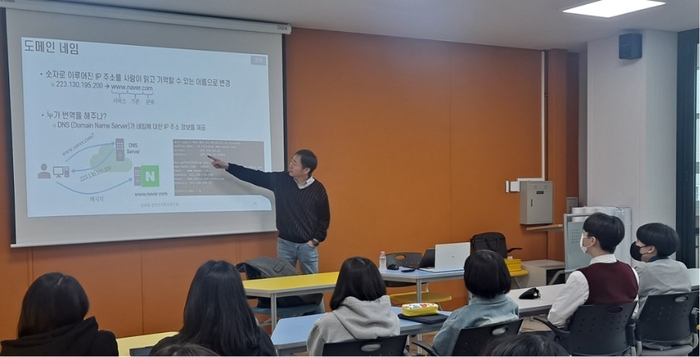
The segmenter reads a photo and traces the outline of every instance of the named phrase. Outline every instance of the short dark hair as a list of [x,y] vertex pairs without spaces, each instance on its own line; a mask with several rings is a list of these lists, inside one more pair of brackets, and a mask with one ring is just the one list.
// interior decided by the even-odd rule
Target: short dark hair
[[249,353],[258,346],[261,332],[256,319],[248,303],[239,271],[230,262],[210,260],[202,265],[197,271],[190,286],[184,311],[184,322],[180,334],[179,341],[197,344],[208,348],[221,355],[239,355]]
[[301,164],[302,168],[309,168],[309,172],[308,175],[310,176],[317,167],[318,161],[316,156],[311,150],[305,149],[301,149],[294,154],[299,156],[301,160]]
[[570,354],[558,343],[551,339],[536,333],[519,333],[521,334],[503,336],[493,339],[486,344],[480,353],[483,356],[569,356]]
[[182,344],[173,344],[163,348],[156,351],[151,355],[155,356],[218,356],[218,354],[210,349],[196,344],[188,343],[184,343]]
[[661,223],[648,223],[638,228],[636,234],[638,240],[646,245],[654,246],[658,253],[657,255],[661,257],[666,257],[676,252],[680,242],[677,232],[669,226]]
[[592,214],[584,221],[583,230],[588,233],[588,237],[594,237],[597,239],[602,250],[610,253],[614,253],[616,246],[621,242],[624,237],[625,233],[624,225],[621,219],[615,216],[611,216],[601,212],[597,212]]
[[86,293],[80,284],[74,277],[57,272],[51,272],[41,276],[30,285],[23,299],[18,326],[18,338],[49,332],[62,327],[83,321],[89,309],[89,303]]
[[498,295],[508,293],[511,287],[511,277],[508,269],[503,257],[496,253],[490,250],[477,250],[466,259],[464,265],[464,282],[466,287],[473,295],[488,299],[492,299]]
[[330,301],[331,310],[336,310],[347,297],[354,297],[362,301],[372,301],[378,299],[386,294],[386,286],[380,273],[375,264],[368,258],[356,256],[346,259],[341,267],[333,294]]

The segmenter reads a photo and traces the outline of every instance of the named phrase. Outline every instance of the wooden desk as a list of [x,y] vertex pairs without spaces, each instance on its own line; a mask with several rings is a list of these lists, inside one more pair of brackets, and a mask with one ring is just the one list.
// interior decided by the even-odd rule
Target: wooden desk
[[118,347],[119,356],[130,356],[130,349],[135,348],[153,346],[161,340],[161,339],[175,335],[178,332],[163,332],[159,333],[120,338],[116,339]]
[[[307,350],[306,342],[313,325],[323,314],[312,315],[288,318],[280,320],[276,330],[272,334],[271,339],[277,350],[279,356],[288,355],[293,353],[302,352]],[[430,324],[426,324],[400,319],[401,327],[401,334],[419,334],[429,332],[437,331],[442,327],[442,323]],[[392,311],[397,314],[401,312],[401,307],[392,307]],[[452,312],[440,311],[441,314],[448,315]]]
[[262,297],[271,299],[271,328],[273,332],[277,324],[277,298],[288,296],[302,295],[332,291],[337,283],[338,272],[327,272],[329,273],[309,274],[261,279],[247,280],[243,281],[244,288],[247,296],[254,297]]
[[463,279],[464,269],[442,272],[428,272],[420,270],[416,270],[411,272],[402,272],[399,270],[389,270],[386,272],[381,274],[384,281],[401,282],[412,283],[416,284],[416,296],[417,302],[422,302],[422,283]]

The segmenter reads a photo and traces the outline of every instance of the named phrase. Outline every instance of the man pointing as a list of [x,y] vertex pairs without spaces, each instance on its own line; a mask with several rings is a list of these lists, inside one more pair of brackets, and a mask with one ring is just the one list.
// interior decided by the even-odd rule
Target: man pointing
[[207,155],[212,161],[213,168],[223,169],[239,179],[270,190],[274,193],[276,200],[276,225],[279,233],[277,247],[278,257],[287,260],[295,267],[298,259],[303,274],[318,273],[318,245],[325,240],[330,222],[330,211],[328,197],[324,186],[311,175],[317,166],[317,158],[311,150],[299,150],[294,155],[288,166],[287,172],[264,172],[250,169]]

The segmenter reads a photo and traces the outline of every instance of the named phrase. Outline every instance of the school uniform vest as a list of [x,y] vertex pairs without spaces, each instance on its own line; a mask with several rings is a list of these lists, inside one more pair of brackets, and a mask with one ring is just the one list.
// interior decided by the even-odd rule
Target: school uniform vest
[[636,299],[638,292],[638,283],[631,267],[627,264],[617,261],[613,263],[596,263],[584,268],[578,269],[587,279],[589,290],[588,300],[584,304],[591,305],[610,305],[630,302]]

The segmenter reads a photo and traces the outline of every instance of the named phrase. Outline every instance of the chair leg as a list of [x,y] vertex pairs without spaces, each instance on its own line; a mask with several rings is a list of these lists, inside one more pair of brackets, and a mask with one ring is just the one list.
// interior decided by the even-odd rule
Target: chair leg
[[[521,285],[517,277],[513,277],[511,278],[512,282],[514,282],[517,287],[517,288],[521,288]],[[512,284],[511,285],[512,287]]]

